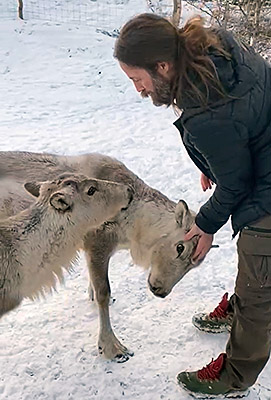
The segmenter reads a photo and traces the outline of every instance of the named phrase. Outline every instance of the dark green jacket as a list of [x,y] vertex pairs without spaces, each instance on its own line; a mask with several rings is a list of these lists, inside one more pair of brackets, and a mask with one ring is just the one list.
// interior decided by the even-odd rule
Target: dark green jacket
[[230,33],[223,31],[218,31],[226,49],[232,56],[231,60],[213,54],[211,57],[216,67],[218,75],[226,91],[230,94],[231,98],[212,100],[207,110],[188,99],[186,104],[182,104],[183,112],[181,116],[174,124],[179,129],[185,147],[192,160],[204,174],[216,183],[216,187],[212,196],[201,208],[196,217],[196,224],[204,231],[208,233],[214,233],[220,229],[232,215],[232,225],[235,234],[247,224],[271,213],[271,66],[251,49],[247,49],[236,41]]

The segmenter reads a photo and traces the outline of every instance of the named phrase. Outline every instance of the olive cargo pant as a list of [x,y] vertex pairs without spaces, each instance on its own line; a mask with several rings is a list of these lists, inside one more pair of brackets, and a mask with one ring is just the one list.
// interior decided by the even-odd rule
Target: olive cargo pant
[[230,305],[233,309],[233,321],[231,333],[226,349],[227,357],[225,366],[227,374],[228,383],[234,388],[243,389],[253,385],[269,358],[271,343],[271,214],[256,222],[257,223],[250,224],[244,228],[240,234],[237,244],[238,254],[239,258],[238,263],[238,272],[235,289],[235,293],[230,300]]

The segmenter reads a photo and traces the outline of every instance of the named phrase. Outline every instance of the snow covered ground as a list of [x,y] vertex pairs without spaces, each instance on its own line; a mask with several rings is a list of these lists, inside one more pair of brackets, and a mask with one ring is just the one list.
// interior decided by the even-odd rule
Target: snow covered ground
[[[196,330],[191,323],[191,317],[196,312],[213,309],[225,291],[233,292],[236,270],[235,241],[231,241],[231,229],[228,223],[216,236],[215,243],[221,247],[212,250],[200,268],[190,271],[166,299],[155,298],[147,289],[147,272],[132,264],[128,252],[120,252],[112,258],[110,273],[112,295],[116,300],[110,308],[112,322],[116,333],[135,354],[127,363],[119,364],[105,360],[98,355],[97,346],[98,315],[96,307],[88,301],[88,280],[85,261],[83,255],[74,272],[67,276],[65,286],[59,286],[57,293],[35,302],[25,301],[21,307],[0,320],[0,400],[136,400],[187,400],[191,397],[179,388],[176,382],[176,374],[182,370],[202,367],[224,350],[228,335],[206,335]],[[171,109],[155,108],[149,100],[142,100],[119,68],[112,56],[114,39],[98,32],[92,27],[34,20],[22,21],[0,21],[0,149],[51,152],[62,154],[78,154],[95,151],[117,157],[150,185],[160,190],[173,200],[185,199],[193,210],[197,210],[210,194],[201,192],[198,172],[184,151],[177,130],[172,124],[176,117]],[[271,400],[271,366],[270,361],[248,396],[249,400]]]

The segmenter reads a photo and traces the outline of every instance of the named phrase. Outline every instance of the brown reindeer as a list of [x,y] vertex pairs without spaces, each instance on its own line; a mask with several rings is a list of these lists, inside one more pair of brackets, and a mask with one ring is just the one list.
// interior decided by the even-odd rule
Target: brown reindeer
[[103,179],[130,185],[134,191],[133,200],[127,210],[118,213],[115,217],[98,228],[93,229],[90,225],[82,246],[86,254],[91,283],[99,309],[100,329],[98,344],[100,353],[107,358],[116,360],[120,362],[126,361],[132,353],[127,350],[116,337],[111,327],[109,313],[110,284],[108,277],[108,267],[111,256],[119,249],[129,249],[133,260],[137,264],[145,268],[150,268],[148,283],[150,289],[155,296],[164,297],[168,295],[176,283],[195,265],[191,257],[196,245],[196,239],[184,242],[184,235],[192,224],[194,219],[185,202],[181,201],[177,204],[170,200],[159,191],[150,187],[119,161],[110,157],[94,153],[77,156],[63,156],[18,152],[0,152],[0,176],[12,179],[12,185],[0,184],[0,216],[10,215],[27,206],[32,200],[24,193],[19,193],[23,181],[36,178],[45,180],[53,175],[67,172],[79,173],[99,179]]

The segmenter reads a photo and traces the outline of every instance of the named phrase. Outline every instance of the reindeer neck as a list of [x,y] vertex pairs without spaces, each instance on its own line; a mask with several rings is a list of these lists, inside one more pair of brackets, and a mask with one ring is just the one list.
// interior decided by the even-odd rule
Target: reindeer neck
[[9,237],[10,249],[15,250],[16,258],[19,262],[22,257],[24,264],[28,258],[31,265],[33,261],[38,265],[44,263],[44,259],[48,260],[59,258],[58,254],[63,253],[63,249],[67,249],[68,254],[76,253],[78,249],[78,238],[80,235],[73,234],[74,229],[78,232],[78,228],[70,221],[69,217],[64,214],[60,215],[53,210],[39,203],[35,203],[32,207],[16,215],[9,218],[1,223],[0,230]]
[[132,220],[130,224],[128,235],[130,240],[131,241],[139,245],[144,244],[145,247],[151,248],[157,241],[163,233],[164,228],[170,224],[172,224],[172,230],[175,224],[175,204],[169,200],[164,196],[159,196],[160,192],[155,191],[154,194],[151,190],[146,197],[145,195],[138,203],[134,211]]

